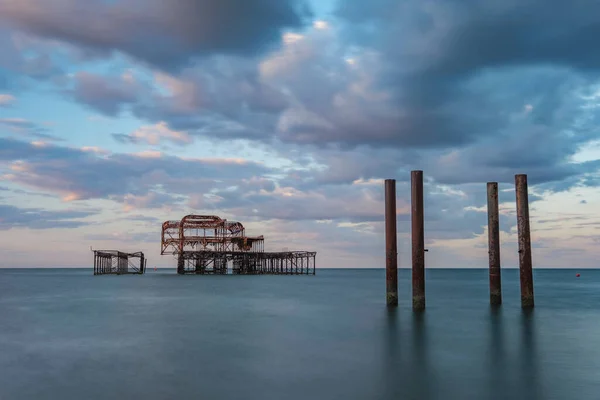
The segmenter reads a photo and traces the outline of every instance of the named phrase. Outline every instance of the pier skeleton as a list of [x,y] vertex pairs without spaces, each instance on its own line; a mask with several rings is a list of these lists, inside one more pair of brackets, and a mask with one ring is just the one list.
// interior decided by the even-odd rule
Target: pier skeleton
[[[142,252],[131,253],[127,253],[115,250],[93,250],[94,256],[94,275],[103,275],[112,274],[116,275],[133,274],[143,274],[146,268],[147,260]],[[131,259],[139,258],[139,263],[137,266]]]
[[162,226],[161,237],[161,255],[171,254],[177,257],[177,274],[227,274],[227,266],[231,262],[233,274],[253,275],[258,274],[299,275],[314,275],[316,271],[315,259],[317,252],[300,251],[264,252],[264,236],[247,236],[243,225],[239,222],[226,220],[216,216],[191,214],[184,217],[179,221],[165,221]]

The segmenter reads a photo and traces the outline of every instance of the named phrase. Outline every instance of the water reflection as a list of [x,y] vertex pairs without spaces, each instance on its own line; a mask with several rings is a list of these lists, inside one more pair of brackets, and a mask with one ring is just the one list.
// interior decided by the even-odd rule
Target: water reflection
[[519,376],[521,381],[519,386],[522,388],[522,397],[534,400],[543,398],[541,387],[539,380],[539,357],[537,345],[537,339],[538,333],[536,329],[534,310],[523,310],[521,316],[521,338],[519,350],[521,370]]
[[383,329],[384,334],[382,354],[383,368],[381,375],[383,379],[382,386],[382,391],[379,395],[381,399],[392,398],[400,394],[402,385],[402,372],[403,374],[401,349],[402,343],[402,337],[399,330],[399,312],[397,308],[390,307],[385,310],[385,325]]
[[487,356],[489,361],[487,374],[489,377],[489,387],[484,392],[488,392],[488,397],[492,399],[513,398],[512,394],[509,371],[506,354],[502,307],[491,306],[489,318],[489,335]]
[[429,333],[427,329],[426,313],[422,311],[412,313],[412,344],[410,362],[410,376],[409,383],[411,398],[422,399],[431,399],[432,391],[435,385],[435,374],[430,362],[430,356]]
[[525,311],[520,315],[496,307],[476,317],[483,317],[487,323],[470,325],[462,337],[456,335],[460,330],[440,323],[440,315],[429,315],[423,312],[407,315],[397,310],[386,310],[382,354],[382,389],[376,398],[429,399],[450,398],[507,399],[543,399],[535,318],[533,311]]

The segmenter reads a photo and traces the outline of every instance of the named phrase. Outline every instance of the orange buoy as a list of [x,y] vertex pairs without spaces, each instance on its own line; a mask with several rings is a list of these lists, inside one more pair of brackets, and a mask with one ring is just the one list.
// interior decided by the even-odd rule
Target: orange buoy
[[580,274],[578,273],[577,272],[576,277],[580,277]]

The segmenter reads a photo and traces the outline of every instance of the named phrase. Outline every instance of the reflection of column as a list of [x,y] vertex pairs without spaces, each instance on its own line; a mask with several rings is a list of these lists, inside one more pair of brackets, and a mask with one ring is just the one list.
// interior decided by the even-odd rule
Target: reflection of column
[[503,322],[502,309],[495,307],[491,307],[489,321],[489,349],[487,353],[489,360],[489,375],[490,383],[487,387],[487,398],[504,398],[508,399],[517,398],[513,395],[514,391],[514,385],[509,381],[507,372],[510,370],[507,365],[505,351],[505,342],[503,330]]
[[414,313],[412,316],[412,342],[411,363],[410,361],[413,379],[409,382],[412,386],[410,392],[413,395],[412,398],[421,399],[429,399],[432,394],[431,387],[434,383],[432,382],[433,378],[433,374],[430,370],[430,366],[428,356],[428,340],[425,322],[426,315],[423,313]]
[[521,324],[521,345],[518,354],[520,358],[520,362],[521,366],[519,376],[519,382],[521,389],[521,397],[533,400],[544,399],[541,386],[538,379],[539,358],[539,353],[537,347],[537,332],[535,326],[535,318],[533,309],[526,309],[522,311]]
[[410,380],[410,376],[406,375],[411,373],[410,368],[405,368],[404,361],[401,356],[401,349],[404,344],[398,328],[399,318],[398,307],[386,307],[384,310],[385,314],[384,329],[383,328],[384,335],[382,356],[382,367],[381,376],[383,383],[379,387],[376,398],[385,399],[395,399],[412,398],[406,386],[406,382]]

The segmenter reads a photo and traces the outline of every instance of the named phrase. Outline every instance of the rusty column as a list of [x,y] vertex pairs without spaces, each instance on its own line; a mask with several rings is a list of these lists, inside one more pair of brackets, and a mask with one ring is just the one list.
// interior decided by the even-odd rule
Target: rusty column
[[534,298],[531,249],[528,195],[527,175],[523,174],[517,174],[515,178],[516,203],[517,219],[520,279],[521,293],[521,304],[523,308],[534,307]]
[[396,212],[396,187],[394,179],[385,179],[385,222],[386,244],[386,300],[388,306],[398,306],[398,291],[397,252]]
[[489,272],[490,300],[490,305],[499,305],[502,303],[501,284],[500,244],[499,233],[499,217],[498,194],[498,182],[487,182],[487,200],[488,222]]
[[424,218],[423,193],[423,171],[418,170],[416,171],[411,171],[411,209],[412,231],[412,276],[413,310],[421,310],[425,309],[425,277]]

